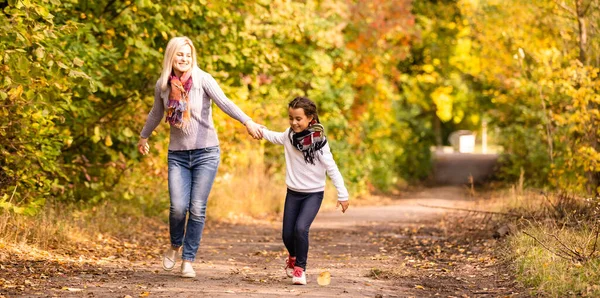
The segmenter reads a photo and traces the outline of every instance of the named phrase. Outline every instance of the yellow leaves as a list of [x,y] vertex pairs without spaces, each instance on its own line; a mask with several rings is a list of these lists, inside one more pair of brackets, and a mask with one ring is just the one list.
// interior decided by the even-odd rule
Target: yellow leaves
[[18,87],[13,88],[8,91],[8,96],[10,100],[14,100],[21,96],[23,92],[23,86],[21,85],[16,86]]
[[109,147],[113,145],[112,139],[111,139],[110,135],[107,135],[105,138],[105,142],[104,142],[107,147]]
[[76,57],[76,58],[73,59],[73,64],[78,67],[80,67],[84,65],[84,61],[81,59]]
[[326,286],[330,284],[331,280],[331,276],[329,271],[324,271],[320,273],[317,279],[318,284],[321,286]]
[[431,97],[437,108],[436,113],[440,120],[445,122],[452,119],[453,98],[450,94],[454,91],[452,86],[443,86],[437,88],[432,92]]
[[[432,65],[430,64],[426,64],[422,66],[422,69],[427,73],[432,73],[435,69],[436,68]],[[439,59],[438,62],[439,64]]]
[[94,129],[94,134],[91,139],[95,143],[99,142],[101,139],[100,132],[100,128],[99,126],[95,126]]
[[422,74],[418,75],[417,76],[417,80],[420,82],[424,83],[428,83],[433,84],[437,82],[436,76],[428,74],[420,75]]
[[45,56],[45,50],[42,46],[38,47],[34,50],[34,54],[37,60],[42,60]]

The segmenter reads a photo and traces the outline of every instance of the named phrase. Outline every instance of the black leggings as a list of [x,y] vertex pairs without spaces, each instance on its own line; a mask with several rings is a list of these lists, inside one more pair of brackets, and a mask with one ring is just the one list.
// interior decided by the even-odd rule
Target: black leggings
[[285,202],[283,221],[282,238],[290,256],[296,256],[295,266],[301,267],[306,270],[307,257],[309,246],[309,229],[319,210],[323,199],[324,192],[308,193],[304,193],[293,191],[288,189]]

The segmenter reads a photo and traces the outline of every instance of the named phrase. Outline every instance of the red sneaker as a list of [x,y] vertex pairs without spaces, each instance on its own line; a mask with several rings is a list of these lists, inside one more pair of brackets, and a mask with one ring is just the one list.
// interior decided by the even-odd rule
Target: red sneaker
[[306,280],[306,275],[303,268],[299,267],[295,266],[297,267],[294,267],[293,276],[293,280],[292,280],[294,285],[306,285],[307,281]]
[[293,277],[294,268],[296,259],[296,257],[289,256],[287,260],[286,261],[286,265],[285,270],[288,277]]

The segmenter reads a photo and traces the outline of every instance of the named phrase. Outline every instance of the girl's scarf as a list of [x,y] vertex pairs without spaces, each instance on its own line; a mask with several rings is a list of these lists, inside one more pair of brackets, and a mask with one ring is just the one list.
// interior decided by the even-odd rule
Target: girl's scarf
[[319,157],[316,153],[319,152],[323,155],[322,149],[327,142],[325,134],[324,128],[319,122],[318,124],[314,119],[309,125],[307,129],[303,131],[298,133],[294,133],[290,127],[289,133],[289,137],[292,144],[295,148],[303,153],[304,159],[306,163],[314,165],[315,157],[318,161]]
[[168,80],[171,88],[168,100],[166,121],[172,126],[179,128],[187,135],[189,131],[190,121],[191,117],[189,103],[189,92],[192,86],[192,77],[191,79],[192,70],[185,73],[179,79],[173,72]]

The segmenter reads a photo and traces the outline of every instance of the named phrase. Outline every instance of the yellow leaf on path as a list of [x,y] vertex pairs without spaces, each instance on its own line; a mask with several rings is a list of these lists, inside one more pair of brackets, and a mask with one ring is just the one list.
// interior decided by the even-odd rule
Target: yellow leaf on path
[[415,288],[418,289],[425,289],[423,286],[419,285],[415,285]]
[[72,292],[84,291],[82,290],[84,289],[76,288],[64,287],[61,289],[66,290]]
[[324,271],[319,274],[317,281],[320,286],[326,286],[330,284],[331,280],[331,276],[329,271]]
[[150,294],[150,292],[145,291],[141,293],[139,297],[148,297]]

